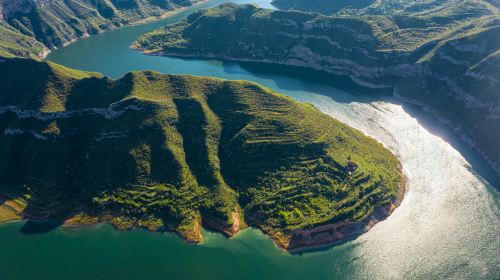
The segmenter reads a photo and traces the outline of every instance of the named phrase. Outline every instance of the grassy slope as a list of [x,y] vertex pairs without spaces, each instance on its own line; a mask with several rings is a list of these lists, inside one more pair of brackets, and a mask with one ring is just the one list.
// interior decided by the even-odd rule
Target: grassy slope
[[33,57],[33,58],[42,53],[45,48],[43,45],[31,37],[22,34],[10,26],[0,21],[0,57],[12,57],[16,56],[27,57]]
[[312,0],[273,0],[272,4],[280,9],[287,10],[296,10],[310,12],[315,12],[325,14],[334,14],[346,9],[360,9],[369,6],[377,1],[374,0]]
[[[0,174],[0,193],[14,199],[21,199],[27,202],[26,213],[40,217],[70,218],[75,214],[85,221],[89,215],[121,227],[144,226],[152,229],[169,228],[195,241],[199,238],[194,230],[200,221],[216,220],[218,229],[230,228],[238,216],[249,217],[257,226],[285,234],[297,229],[307,229],[323,224],[347,220],[359,221],[371,214],[375,207],[390,204],[395,197],[401,180],[398,160],[378,142],[320,112],[312,106],[298,103],[254,83],[187,76],[162,75],[155,72],[132,72],[115,81],[97,74],[71,70],[58,65],[27,60],[10,60],[0,63],[0,74],[7,82],[0,84],[0,123]],[[117,114],[107,117],[89,112],[88,108],[113,109]],[[345,170],[348,160],[356,162],[360,167],[350,176]],[[26,116],[26,112],[38,112],[38,118]],[[71,116],[62,117],[60,112],[74,112]],[[23,77],[37,77],[28,84]]]
[[[495,144],[500,140],[500,133],[492,132],[491,128],[500,126],[500,97],[496,89],[500,84],[498,77],[499,68],[497,52],[500,46],[500,18],[498,8],[485,1],[428,1],[427,5],[411,2],[386,1],[384,5],[370,7],[339,15],[331,16],[293,11],[272,11],[249,5],[228,4],[194,13],[185,20],[141,36],[133,46],[147,53],[161,53],[185,56],[205,56],[225,58],[235,60],[248,60],[309,67],[335,74],[347,75],[357,82],[372,87],[384,87],[395,88],[400,96],[423,105],[447,120],[481,152],[500,173],[500,146]],[[223,29],[227,36],[215,36]]]
[[34,0],[18,0],[18,7],[14,4],[4,5],[5,21],[0,23],[0,57],[10,57],[14,56],[27,57],[36,57],[41,55],[45,49],[44,46],[50,49],[63,46],[67,42],[89,34],[95,34],[102,31],[138,21],[150,17],[156,17],[176,8],[191,5],[193,1],[170,1],[140,0],[109,1],[105,0],[52,0],[41,6],[34,4]]

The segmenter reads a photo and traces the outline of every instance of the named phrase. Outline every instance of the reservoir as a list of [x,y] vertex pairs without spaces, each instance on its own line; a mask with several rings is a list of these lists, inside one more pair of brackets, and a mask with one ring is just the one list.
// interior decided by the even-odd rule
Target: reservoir
[[[53,52],[47,59],[72,68],[100,72],[115,79],[132,70],[155,70],[163,73],[218,77],[226,79],[255,81],[299,101],[311,103],[325,113],[360,130],[381,142],[400,158],[407,181],[406,194],[401,206],[389,217],[355,240],[320,250],[292,255],[277,248],[269,238],[256,229],[247,229],[230,240],[217,233],[205,232],[205,243],[198,245],[188,244],[173,233],[151,233],[140,229],[120,233],[107,224],[77,229],[59,228],[40,234],[27,234],[20,231],[23,221],[0,225],[0,279],[270,279],[500,279],[500,183],[498,178],[478,154],[461,142],[459,137],[434,117],[416,107],[403,103],[392,97],[358,92],[350,89],[350,83],[303,70],[211,60],[184,59],[148,56],[129,49],[129,45],[140,35],[169,23],[177,22],[196,9],[217,5],[226,1],[214,0],[189,8],[164,19],[139,25],[121,28],[84,39]],[[267,0],[238,0],[237,3],[256,2],[262,7],[272,7]]]

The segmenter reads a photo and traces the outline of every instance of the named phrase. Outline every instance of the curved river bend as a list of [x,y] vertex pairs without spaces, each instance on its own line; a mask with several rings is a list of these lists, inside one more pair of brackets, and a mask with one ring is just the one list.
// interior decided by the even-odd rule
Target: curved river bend
[[[401,159],[408,182],[406,195],[400,207],[387,219],[355,240],[320,251],[291,255],[277,249],[269,239],[257,230],[248,229],[230,240],[217,233],[205,232],[206,240],[202,245],[189,245],[173,234],[150,233],[142,230],[119,232],[106,225],[80,229],[57,229],[44,234],[28,235],[20,233],[21,223],[0,224],[0,279],[206,279],[444,279],[500,279],[500,221],[498,179],[476,154],[460,143],[457,136],[423,112],[389,97],[371,97],[349,93],[326,84],[312,82],[315,74],[300,73],[304,78],[293,78],[295,73],[280,74],[266,66],[257,67],[213,60],[189,60],[146,56],[127,48],[139,35],[168,23],[176,22],[197,8],[219,4],[226,1],[214,0],[189,9],[165,19],[141,25],[126,27],[81,40],[50,55],[49,60],[74,68],[101,72],[112,77],[118,77],[129,71],[151,69],[166,73],[187,74],[254,81],[301,101],[312,103],[324,112],[376,138],[390,149]],[[268,1],[261,0],[259,5],[269,7]]]

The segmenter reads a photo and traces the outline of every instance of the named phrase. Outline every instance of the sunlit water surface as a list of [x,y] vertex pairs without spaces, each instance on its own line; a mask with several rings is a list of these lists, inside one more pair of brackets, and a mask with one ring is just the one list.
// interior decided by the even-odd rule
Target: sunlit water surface
[[[246,230],[230,240],[217,233],[205,232],[206,241],[201,245],[189,245],[173,234],[150,233],[142,230],[118,232],[106,225],[80,229],[57,229],[44,234],[30,235],[20,234],[22,223],[0,224],[0,279],[150,279],[154,277],[162,279],[399,279],[500,279],[500,228],[498,179],[477,155],[459,141],[458,137],[425,113],[389,97],[371,97],[340,90],[330,85],[313,82],[315,73],[302,72],[302,78],[271,70],[268,66],[256,67],[211,60],[189,60],[161,57],[146,56],[127,48],[139,35],[168,23],[176,22],[193,10],[226,2],[218,0],[206,3],[159,21],[123,28],[81,40],[50,55],[49,60],[74,68],[97,71],[116,78],[131,70],[151,69],[166,73],[186,74],[255,81],[298,100],[311,103],[324,112],[364,132],[380,141],[401,159],[407,181],[407,191],[402,204],[389,218],[355,240],[320,251],[291,255],[276,248],[270,239],[255,229]],[[271,7],[268,1],[259,1],[260,6]]]

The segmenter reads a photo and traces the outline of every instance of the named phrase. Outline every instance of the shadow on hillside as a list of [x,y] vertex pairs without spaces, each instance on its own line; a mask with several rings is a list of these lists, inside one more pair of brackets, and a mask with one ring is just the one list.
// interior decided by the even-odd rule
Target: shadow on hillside
[[[379,100],[392,101],[402,105],[404,110],[418,121],[419,124],[432,134],[439,137],[448,143],[462,155],[471,166],[472,173],[477,174],[496,190],[500,190],[500,178],[489,164],[485,161],[481,155],[467,144],[462,141],[459,135],[446,125],[438,121],[436,117],[417,106],[399,101],[395,99],[387,97],[392,95],[392,89],[371,89],[355,84],[349,77],[333,75],[319,71],[296,67],[277,65],[253,63],[229,62],[225,61],[223,64],[225,72],[229,74],[245,74],[242,70],[264,80],[271,80],[275,82],[277,86],[285,90],[294,91],[306,90],[312,92],[330,97],[335,101],[341,103],[362,102],[367,103]],[[349,92],[350,94],[336,95],[332,87],[338,90]]]
[[[203,61],[211,68],[218,68],[222,62],[223,71],[225,75],[221,76],[216,73],[198,73],[193,75],[205,75],[217,77],[225,79],[236,80],[240,79],[245,80],[251,80],[271,88],[266,82],[270,80],[274,82],[277,87],[282,90],[293,91],[307,90],[313,92],[330,96],[336,101],[341,103],[360,102],[370,102],[374,100],[373,95],[380,96],[392,96],[392,89],[388,88],[380,89],[369,89],[353,82],[349,77],[345,76],[335,75],[320,71],[301,67],[249,62],[240,62],[208,58],[197,57],[197,58],[186,57],[166,56],[169,58],[174,58],[182,61],[195,62]],[[331,96],[332,87],[336,89],[351,93],[351,96]],[[360,100],[360,95],[364,96],[363,100]],[[255,77],[257,79],[250,79],[249,76]],[[187,74],[181,72],[175,74]],[[216,66],[211,64],[216,63]]]
[[49,232],[53,230],[62,225],[63,224],[54,220],[40,221],[38,221],[29,220],[20,228],[20,232],[23,234],[29,235],[38,234]]
[[[261,79],[270,79],[274,81],[279,88],[292,91],[300,90],[304,90],[306,86],[310,90],[315,92],[320,91],[331,92],[331,87],[354,94],[372,94],[384,96],[392,95],[392,89],[368,89],[353,82],[350,77],[330,74],[325,72],[301,67],[281,65],[246,62],[233,62],[223,61],[224,72],[228,74],[243,74],[248,73]],[[334,100],[341,102],[344,100]],[[352,99],[358,101],[356,98]],[[353,100],[346,100],[348,102]]]

